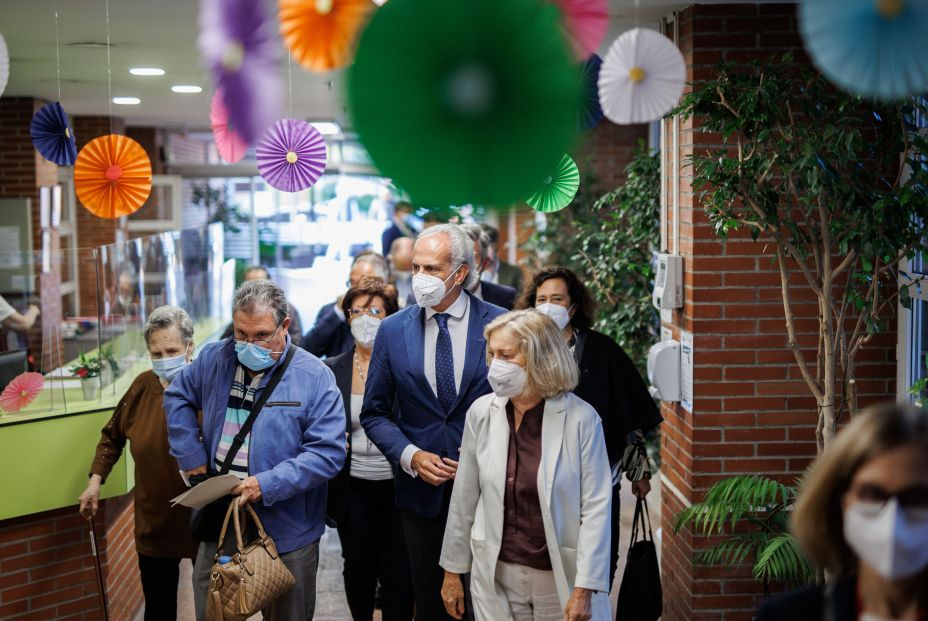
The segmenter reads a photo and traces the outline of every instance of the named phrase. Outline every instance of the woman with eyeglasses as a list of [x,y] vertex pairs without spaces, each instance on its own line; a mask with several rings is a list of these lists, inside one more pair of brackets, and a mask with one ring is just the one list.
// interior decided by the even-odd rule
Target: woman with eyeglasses
[[756,617],[758,621],[780,620],[923,621],[928,618],[928,411],[913,406],[888,404],[859,414],[840,432],[831,446],[815,463],[804,480],[792,518],[792,531],[811,562],[830,577],[826,584],[772,598],[762,605]]
[[344,400],[348,457],[341,473],[329,483],[327,515],[336,524],[342,546],[346,597],[354,621],[370,621],[373,616],[376,585],[380,581],[382,620],[387,621],[409,621],[413,615],[413,595],[406,544],[399,511],[394,502],[393,466],[367,437],[359,419],[374,340],[381,322],[385,317],[398,311],[397,289],[372,276],[364,276],[341,299],[341,307],[354,339],[354,346],[348,352],[323,360],[332,370]]

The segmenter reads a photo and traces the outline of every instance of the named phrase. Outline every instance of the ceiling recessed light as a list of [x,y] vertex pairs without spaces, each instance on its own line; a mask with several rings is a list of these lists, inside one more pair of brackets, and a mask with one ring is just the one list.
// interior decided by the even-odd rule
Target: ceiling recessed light
[[171,88],[172,92],[182,94],[194,94],[202,92],[202,87],[195,85],[173,85]]
[[341,127],[336,121],[315,121],[310,123],[321,135],[337,135],[341,133]]
[[136,97],[113,97],[112,101],[116,104],[121,105],[137,105],[141,103],[140,99]]
[[138,76],[162,76],[166,73],[164,70],[159,68],[145,67],[138,67],[134,68],[130,68],[129,71],[130,74]]

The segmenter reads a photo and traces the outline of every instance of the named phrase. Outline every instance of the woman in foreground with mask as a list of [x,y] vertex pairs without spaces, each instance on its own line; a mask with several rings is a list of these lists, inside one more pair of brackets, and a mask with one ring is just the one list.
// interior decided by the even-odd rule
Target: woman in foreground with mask
[[88,519],[97,513],[101,486],[120,457],[127,441],[136,464],[134,504],[136,545],[144,597],[146,621],[175,619],[180,559],[185,558],[195,559],[197,547],[189,532],[190,509],[181,506],[171,507],[169,500],[188,489],[181,478],[176,461],[169,453],[165,415],[162,402],[164,390],[172,380],[192,359],[194,349],[192,321],[184,310],[173,306],[161,306],[150,314],[143,333],[150,355],[153,369],[140,374],[117,405],[111,418],[102,430],[90,471],[90,480],[80,499],[80,513]]
[[406,544],[399,511],[394,502],[394,471],[387,459],[367,437],[359,419],[374,340],[382,320],[398,310],[397,289],[375,277],[366,276],[348,290],[340,302],[354,339],[354,347],[346,353],[323,360],[333,371],[344,402],[348,456],[344,468],[328,485],[327,517],[336,523],[342,547],[346,598],[354,621],[369,621],[373,618],[376,583],[381,581],[382,618],[386,621],[411,621],[413,614],[413,595]]
[[852,420],[838,435],[831,447],[818,459],[805,478],[792,520],[792,530],[811,561],[833,579],[827,584],[773,598],[762,605],[756,618],[760,621],[780,620],[879,621],[922,621],[928,617],[928,412],[910,405],[887,405],[873,408]]
[[441,596],[450,615],[461,619],[465,599],[460,574],[471,572],[470,589],[478,621],[582,621],[611,619],[607,576],[611,483],[601,421],[593,408],[571,392],[577,382],[579,372],[559,329],[548,317],[535,310],[512,311],[493,320],[485,329],[489,365],[488,380],[494,392],[475,401],[468,412],[440,561],[446,572]]
[[516,308],[533,308],[548,315],[559,328],[579,368],[580,376],[574,393],[593,407],[601,417],[613,482],[612,518],[610,552],[610,586],[618,564],[620,513],[620,484],[623,471],[631,484],[632,492],[642,499],[649,493],[651,472],[644,441],[644,434],[657,426],[662,420],[656,405],[636,367],[629,357],[611,337],[592,329],[595,316],[595,304],[589,291],[573,271],[563,267],[546,267],[535,273],[517,303]]

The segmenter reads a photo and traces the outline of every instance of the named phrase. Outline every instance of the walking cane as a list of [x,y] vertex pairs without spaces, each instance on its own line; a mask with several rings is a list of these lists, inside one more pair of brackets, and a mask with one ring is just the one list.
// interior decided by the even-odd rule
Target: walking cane
[[100,609],[102,611],[104,621],[109,621],[108,607],[102,568],[101,562],[99,557],[95,534],[95,526],[92,514],[90,520],[90,531],[89,531],[92,554],[94,561],[98,594],[98,601]]

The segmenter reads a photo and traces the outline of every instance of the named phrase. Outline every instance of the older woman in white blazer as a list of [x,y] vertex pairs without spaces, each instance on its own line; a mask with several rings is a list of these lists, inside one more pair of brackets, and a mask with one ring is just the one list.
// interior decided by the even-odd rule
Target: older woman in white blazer
[[460,619],[465,608],[461,574],[471,572],[470,591],[476,618],[481,621],[605,621],[611,619],[608,591],[611,483],[610,470],[599,416],[592,407],[571,393],[578,380],[577,366],[558,328],[548,317],[533,309],[511,312],[497,318],[486,327],[488,379],[494,392],[475,401],[468,412],[440,560],[445,572],[442,596],[449,614]]

